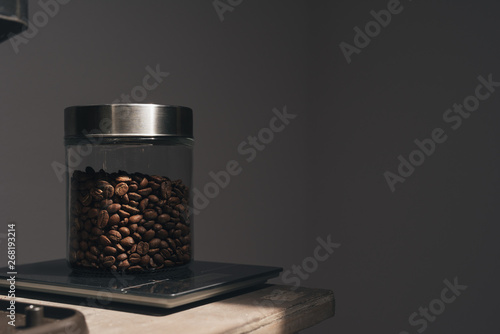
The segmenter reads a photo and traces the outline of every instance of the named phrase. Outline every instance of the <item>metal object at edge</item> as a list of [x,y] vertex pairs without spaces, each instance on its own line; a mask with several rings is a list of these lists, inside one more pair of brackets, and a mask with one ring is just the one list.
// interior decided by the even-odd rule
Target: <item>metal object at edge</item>
[[0,43],[6,40],[15,35],[20,33],[28,28],[28,0],[0,0]]

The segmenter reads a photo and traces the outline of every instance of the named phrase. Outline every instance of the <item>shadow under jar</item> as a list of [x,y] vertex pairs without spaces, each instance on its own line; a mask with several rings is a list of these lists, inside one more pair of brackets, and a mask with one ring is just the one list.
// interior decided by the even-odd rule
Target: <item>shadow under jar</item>
[[193,257],[192,239],[193,231],[193,217],[190,213],[191,201],[190,190],[192,175],[192,110],[186,107],[145,104],[114,104],[110,105],[78,106],[65,108],[65,138],[67,178],[67,261],[74,270],[91,269],[104,272],[112,271],[127,272],[149,272],[187,264]]

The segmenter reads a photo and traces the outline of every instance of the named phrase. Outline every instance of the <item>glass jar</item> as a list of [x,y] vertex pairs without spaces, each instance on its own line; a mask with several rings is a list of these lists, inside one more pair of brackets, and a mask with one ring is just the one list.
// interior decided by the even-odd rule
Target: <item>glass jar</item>
[[190,190],[192,175],[192,110],[186,107],[146,104],[114,104],[110,105],[78,106],[65,108],[65,139],[67,176],[67,260],[72,269],[93,269],[101,271],[148,272],[187,264],[193,257],[192,240],[193,228],[193,217],[190,213],[191,201]]

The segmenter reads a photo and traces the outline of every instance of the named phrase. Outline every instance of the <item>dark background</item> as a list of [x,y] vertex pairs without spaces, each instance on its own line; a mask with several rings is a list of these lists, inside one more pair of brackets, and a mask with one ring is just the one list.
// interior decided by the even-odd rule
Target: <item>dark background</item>
[[[362,27],[373,19],[369,11],[386,9],[389,1],[244,1],[220,21],[211,1],[90,1],[72,0],[15,53],[10,40],[0,45],[0,211],[2,223],[17,222],[19,264],[64,257],[65,251],[65,185],[58,180],[51,164],[64,161],[63,134],[63,109],[69,105],[109,103],[141,83],[148,65],[171,73],[143,102],[186,105],[195,110],[195,186],[201,189],[210,180],[209,172],[222,170],[230,159],[242,162],[243,170],[196,218],[196,259],[281,266],[288,270],[313,254],[319,236],[342,245],[301,284],[305,286],[334,290],[337,302],[337,316],[302,333],[418,333],[408,322],[408,317],[440,296],[445,278],[469,286],[424,332],[428,333],[484,333],[497,328],[499,206],[499,123],[500,90],[494,93],[455,131],[442,120],[444,111],[474,93],[479,74],[500,82],[498,4],[493,1],[459,1],[401,0],[403,10],[348,64],[338,45],[343,41],[353,45],[354,26]],[[399,154],[407,157],[416,147],[413,140],[429,138],[432,130],[440,127],[448,136],[413,174],[392,193],[383,175],[385,171],[397,172]],[[268,125],[274,108],[283,109],[298,116],[249,164],[237,151],[238,144]],[[41,10],[38,1],[30,1],[30,16]]]

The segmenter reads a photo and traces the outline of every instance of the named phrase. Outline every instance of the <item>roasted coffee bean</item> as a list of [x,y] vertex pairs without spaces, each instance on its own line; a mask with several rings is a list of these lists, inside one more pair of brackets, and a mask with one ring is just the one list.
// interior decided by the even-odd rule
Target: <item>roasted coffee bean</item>
[[83,196],[80,196],[79,199],[81,203],[85,206],[87,206],[91,204],[93,199],[92,200],[92,195],[91,197],[90,193],[88,193]]
[[104,235],[102,235],[99,237],[99,241],[101,245],[106,246],[110,246],[112,243],[110,239]]
[[92,222],[90,220],[86,220],[84,224],[84,227],[85,231],[89,232],[90,234],[90,232],[93,227]]
[[130,230],[126,227],[120,227],[118,231],[119,231],[123,238],[128,237],[130,234]]
[[140,221],[143,217],[142,215],[134,215],[130,217],[129,220],[130,223],[135,224],[139,223]]
[[139,226],[137,230],[137,231],[140,235],[144,235],[142,234],[146,233],[146,228],[143,226]]
[[170,197],[168,200],[168,204],[174,206],[178,204],[180,204],[180,199],[177,197]]
[[140,241],[142,240],[142,236],[139,233],[135,232],[132,235],[132,236],[136,242]]
[[133,192],[130,192],[129,191],[128,196],[130,200],[139,201],[142,199],[142,196],[137,193]]
[[144,211],[144,218],[148,220],[153,220],[157,218],[158,217],[157,212],[151,209],[148,209]]
[[102,209],[107,209],[108,206],[114,203],[113,202],[111,199],[104,199],[99,203],[100,205],[98,206]]
[[127,205],[122,205],[122,209],[127,212],[131,214],[132,215],[136,215],[140,213],[140,210],[131,206]]
[[180,230],[182,232],[182,236],[186,236],[190,232],[190,228],[185,225],[181,223],[177,223],[176,225],[176,229]]
[[171,267],[175,266],[175,263],[169,260],[166,260],[164,263],[165,267]]
[[122,236],[121,235],[118,231],[112,230],[110,231],[109,231],[107,236],[112,242],[117,243],[121,240]]
[[136,192],[139,188],[137,183],[133,183],[136,181],[132,181],[129,185],[129,192]]
[[[128,203],[129,205],[133,207],[137,207],[139,204],[139,202],[132,200],[131,199]],[[124,197],[127,196],[126,194]]]
[[142,267],[138,265],[135,265],[130,267],[129,266],[128,271],[134,272],[143,271],[143,268]]
[[114,194],[114,187],[111,185],[109,184],[102,189],[104,198],[112,198]]
[[115,257],[111,256],[106,256],[105,258],[104,256],[103,265],[106,267],[110,267],[114,264],[115,260]]
[[138,208],[140,211],[144,211],[148,206],[149,202],[149,200],[150,199],[146,198],[142,200],[141,200],[138,206]]
[[165,258],[163,259],[169,259],[171,256],[171,254],[169,250],[164,248],[160,250],[160,254]]
[[171,230],[175,228],[175,224],[174,222],[170,222],[166,224],[165,223],[165,227],[167,230]]
[[108,211],[104,210],[101,210],[99,213],[97,220],[97,227],[101,228],[101,229],[105,228],[108,223],[109,219],[109,215]]
[[126,204],[130,204],[130,202],[129,198],[127,194],[124,194],[121,198],[121,203]]
[[125,218],[129,218],[131,216],[130,213],[127,212],[123,210],[119,210],[118,213],[118,214],[122,219]]
[[118,242],[115,246],[119,252],[125,252],[125,250],[121,244],[119,243]]
[[167,223],[170,219],[170,216],[167,214],[162,214],[160,215],[159,215],[157,219],[158,223],[163,224]]
[[99,210],[97,208],[94,208],[90,209],[88,213],[88,217],[92,219],[93,218],[97,217],[99,213]]
[[93,227],[91,231],[92,234],[96,236],[99,236],[103,234],[103,230],[97,227]]
[[164,229],[160,229],[157,233],[156,231],[156,236],[161,239],[163,240],[167,238],[169,235],[169,233]]
[[153,238],[153,239],[149,241],[149,244],[150,248],[159,248],[160,246],[161,240],[158,238]]
[[169,238],[166,239],[166,240],[171,248],[174,249],[176,248],[176,245],[173,239]]
[[150,195],[148,196],[149,202],[154,203],[155,203],[159,202],[159,198],[156,196],[154,195]]
[[97,256],[89,251],[86,251],[85,254],[86,259],[87,259],[92,262],[97,261]]
[[119,254],[116,258],[116,260],[121,261],[122,261],[128,258],[127,254],[123,253]]
[[182,213],[183,212],[185,211],[185,207],[181,204],[176,204],[174,208],[178,211]]
[[150,256],[146,254],[147,255],[142,256],[141,259],[140,263],[138,264],[144,267],[148,265],[150,260]]
[[138,228],[138,225],[136,224],[130,224],[130,220],[129,219],[129,223],[128,227],[131,232],[132,233],[136,232]]
[[169,184],[166,182],[162,182],[160,185],[160,189],[161,197],[165,199],[168,198],[167,193],[167,192],[169,189]]
[[139,263],[140,261],[141,263],[141,255],[140,255],[137,253],[132,253],[129,257],[128,259],[129,263],[134,265]]
[[159,253],[160,249],[158,248],[150,248],[148,252],[148,255],[153,256],[158,253]]
[[102,190],[110,185],[110,183],[105,180],[98,180],[96,183],[96,187]]
[[162,229],[164,227],[160,224],[156,224],[158,223],[154,224],[152,228],[154,231],[158,231]]
[[154,261],[159,265],[165,264],[164,263],[164,259],[162,255],[158,253],[156,253],[153,257]]
[[160,248],[168,248],[169,246],[167,241],[163,240],[161,240],[160,244]]
[[88,232],[86,230],[82,230],[84,231],[81,231],[80,236],[82,240],[87,240],[89,236]]
[[124,260],[120,262],[118,266],[118,269],[123,270],[124,270],[130,267],[130,265],[128,261],[129,260]]
[[157,175],[151,175],[150,178],[155,182],[159,183],[159,184],[165,181],[166,179],[167,178]]
[[148,178],[144,178],[140,181],[139,185],[139,189],[141,189],[147,187],[147,186],[149,182],[147,179]]
[[157,183],[153,181],[149,181],[148,185],[151,189],[152,188],[153,191],[158,189],[160,188],[160,184]]
[[144,223],[143,224],[143,225],[147,230],[152,229],[153,225],[154,227],[155,221],[153,220],[149,220],[151,221],[148,221]]
[[117,212],[121,209],[121,205],[117,203],[113,203],[115,204],[112,204],[107,207],[107,211],[112,214]]
[[120,242],[121,245],[126,248],[130,248],[135,242],[133,238],[129,236],[130,237],[127,237],[123,238]]
[[103,191],[99,189],[95,188],[93,188],[90,190],[90,194],[93,199],[97,201],[100,201],[104,199]]
[[146,242],[140,241],[137,246],[137,250],[136,250],[140,255],[144,255],[148,253],[149,249],[149,244]]
[[70,240],[70,247],[74,249],[75,249],[75,250],[80,248],[80,244],[76,238],[74,238]]
[[113,247],[110,246],[106,246],[103,251],[104,254],[107,255],[116,255],[117,253],[117,249]]
[[155,236],[155,231],[151,230],[148,230],[145,234],[144,232],[143,239],[144,241],[148,241],[152,240]]
[[122,196],[124,195],[128,192],[129,188],[127,184],[123,182],[119,183],[118,183],[114,189],[114,191],[118,196]]
[[[82,251],[84,251],[88,250],[88,243],[85,241],[80,241],[80,243],[75,246],[77,247],[72,247],[76,249],[79,246]],[[77,242],[76,238],[74,241]]]
[[114,214],[109,217],[108,223],[111,227],[111,225],[115,225],[119,223],[121,219],[121,217],[117,214],[116,213]]
[[115,179],[117,183],[118,182],[129,182],[133,180],[128,176],[119,176]]
[[172,210],[172,211],[171,215],[176,218],[178,218],[180,215],[179,211],[175,210]]
[[87,207],[83,207],[79,210],[81,211],[80,213],[84,215],[87,215],[89,210],[92,208],[89,206],[85,206]]
[[143,197],[146,197],[150,195],[153,190],[151,187],[146,187],[148,188],[141,189],[136,192]]

